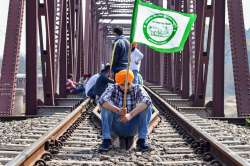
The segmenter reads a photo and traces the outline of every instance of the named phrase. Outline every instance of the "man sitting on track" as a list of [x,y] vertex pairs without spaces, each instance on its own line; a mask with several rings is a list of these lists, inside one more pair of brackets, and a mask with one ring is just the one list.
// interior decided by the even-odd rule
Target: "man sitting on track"
[[147,143],[147,135],[148,125],[152,114],[151,99],[147,93],[141,85],[135,84],[132,83],[134,78],[133,72],[129,70],[128,79],[128,89],[126,101],[127,101],[126,110],[127,108],[127,113],[124,115],[122,110],[125,80],[127,71],[125,70],[121,70],[115,75],[115,79],[116,83],[109,86],[102,95],[99,100],[99,103],[101,107],[102,129],[102,133],[103,141],[99,149],[100,152],[104,151],[108,151],[111,147],[111,132],[113,132],[120,137],[134,137],[138,132],[138,137],[137,146],[140,151],[145,151],[151,148],[149,146]]
[[66,82],[66,92],[69,94],[79,94],[83,93],[85,89],[84,88],[82,84],[77,83],[74,81],[73,80],[73,76],[72,74],[68,74]]
[[96,99],[100,99],[99,98],[103,93],[105,91],[109,84],[114,84],[114,81],[110,79],[109,80],[110,72],[110,64],[106,64],[104,68],[104,69],[101,70],[99,78],[98,78],[94,87],[94,94],[96,95]]

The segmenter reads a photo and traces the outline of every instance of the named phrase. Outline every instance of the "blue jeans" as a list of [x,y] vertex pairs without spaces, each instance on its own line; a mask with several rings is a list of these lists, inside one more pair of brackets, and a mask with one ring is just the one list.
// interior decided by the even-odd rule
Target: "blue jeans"
[[142,85],[143,84],[139,78],[139,71],[135,70],[133,70],[134,78],[133,82],[134,84],[138,84]]
[[138,71],[136,70],[132,70],[134,75],[134,78],[133,83],[135,84],[139,84],[138,73]]
[[82,86],[78,86],[74,89],[72,90],[74,91],[70,92],[69,91],[66,93],[73,94],[80,94],[81,96],[85,96],[85,88]]
[[111,139],[111,132],[114,132],[116,135],[124,137],[133,136],[135,136],[137,132],[138,134],[138,138],[141,139],[145,139],[147,138],[148,128],[148,124],[149,124],[152,113],[152,108],[150,105],[146,110],[142,112],[132,119],[129,122],[125,123],[120,122],[120,118],[118,113],[115,113],[110,111],[103,108],[101,109],[102,129],[102,133],[103,139]]
[[95,99],[96,96],[94,92],[95,86],[95,85],[88,91],[87,96],[91,98],[91,99]]
[[84,87],[76,87],[78,88],[74,89],[72,93],[76,94],[81,93],[82,93],[86,90],[85,89]]

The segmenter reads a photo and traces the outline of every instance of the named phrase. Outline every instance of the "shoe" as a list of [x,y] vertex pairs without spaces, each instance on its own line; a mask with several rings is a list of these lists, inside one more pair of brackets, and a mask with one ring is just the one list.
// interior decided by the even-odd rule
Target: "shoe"
[[126,150],[128,150],[132,148],[134,141],[134,136],[129,136],[127,137],[126,138]]
[[103,141],[99,148],[99,152],[106,152],[110,150],[111,148],[111,139],[103,139]]
[[137,147],[139,151],[143,152],[148,151],[151,149],[150,145],[147,144],[145,139],[138,139],[137,143]]

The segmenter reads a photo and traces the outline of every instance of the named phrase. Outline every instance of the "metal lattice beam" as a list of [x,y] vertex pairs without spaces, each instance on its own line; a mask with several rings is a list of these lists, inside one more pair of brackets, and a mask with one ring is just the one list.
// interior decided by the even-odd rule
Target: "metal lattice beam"
[[228,10],[229,20],[230,38],[232,54],[233,66],[233,70],[234,76],[236,99],[238,115],[243,116],[250,115],[249,102],[250,104],[250,82],[249,69],[247,53],[246,39],[245,32],[243,15],[242,0],[235,1],[233,0],[228,0]]
[[11,115],[15,108],[15,104],[16,80],[16,76],[18,68],[20,46],[23,17],[24,5],[24,0],[12,1],[14,0],[11,0],[9,5],[9,9],[7,27],[5,40],[4,51],[2,66],[1,72],[0,87],[0,115]]

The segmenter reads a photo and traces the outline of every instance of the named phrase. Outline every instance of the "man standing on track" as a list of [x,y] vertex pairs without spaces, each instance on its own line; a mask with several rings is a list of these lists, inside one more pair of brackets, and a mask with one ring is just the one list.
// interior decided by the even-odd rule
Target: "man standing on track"
[[139,80],[139,75],[141,63],[141,59],[142,60],[144,56],[137,47],[137,43],[133,43],[132,45],[131,56],[131,64],[130,68],[133,72],[134,76],[134,82],[132,83],[137,84],[142,84],[140,85],[144,84],[142,83],[140,78]]
[[125,37],[123,34],[123,32],[122,28],[115,28],[114,27],[113,32],[116,36],[116,38],[114,42],[113,51],[114,52],[112,56],[112,61],[111,63],[112,71],[114,74],[114,75],[118,72],[127,68],[128,64],[128,60],[129,46],[130,43],[129,42]]
[[111,132],[113,132],[120,137],[126,138],[135,136],[138,132],[138,137],[137,146],[140,151],[145,151],[150,149],[150,147],[147,143],[147,137],[148,125],[151,117],[152,111],[151,103],[152,103],[151,99],[141,85],[132,83],[134,76],[132,71],[130,69],[128,76],[128,90],[126,99],[127,101],[126,109],[127,109],[125,116],[122,110],[123,102],[123,98],[125,86],[125,82],[127,70],[120,70],[115,76],[116,84],[110,85],[102,95],[99,100],[99,103],[101,107],[102,130],[103,142],[99,149],[100,152],[104,151],[108,151],[111,147]]

